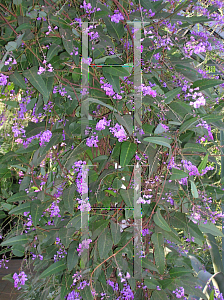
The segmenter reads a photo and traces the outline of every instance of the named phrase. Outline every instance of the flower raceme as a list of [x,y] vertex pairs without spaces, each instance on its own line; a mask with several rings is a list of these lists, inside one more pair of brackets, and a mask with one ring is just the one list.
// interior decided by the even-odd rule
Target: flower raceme
[[21,287],[20,285],[25,285],[25,281],[29,280],[27,279],[27,275],[23,272],[22,272],[18,274],[16,273],[15,272],[13,276],[14,282],[14,287],[18,289],[18,290],[22,288]]

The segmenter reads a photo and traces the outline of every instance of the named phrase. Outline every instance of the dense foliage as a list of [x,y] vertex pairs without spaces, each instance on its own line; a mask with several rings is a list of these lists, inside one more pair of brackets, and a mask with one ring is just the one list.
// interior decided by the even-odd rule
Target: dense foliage
[[[220,155],[219,130],[224,130],[222,118],[224,80],[223,76],[222,55],[224,48],[221,29],[223,25],[223,2],[216,0],[201,1],[161,0],[105,1],[5,0],[0,2],[1,48],[0,58],[1,114],[1,141],[0,162],[1,196],[0,217],[10,223],[10,228],[2,238],[2,252],[24,258],[21,272],[6,276],[20,292],[23,299],[169,299],[222,299],[221,291],[205,295],[197,282],[198,273],[193,264],[193,254],[199,258],[200,249],[210,249],[214,272],[223,272],[221,258],[213,253],[219,252],[215,237],[222,237],[221,210],[222,185]],[[29,264],[34,264],[35,274],[24,271]],[[5,255],[0,266],[5,266]]]

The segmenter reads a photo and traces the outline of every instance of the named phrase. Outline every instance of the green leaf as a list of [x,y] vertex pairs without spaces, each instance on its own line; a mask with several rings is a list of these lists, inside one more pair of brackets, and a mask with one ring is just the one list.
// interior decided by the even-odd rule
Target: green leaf
[[192,195],[194,198],[198,198],[199,197],[196,185],[195,185],[194,181],[190,180],[191,184],[191,191]]
[[110,109],[111,111],[118,112],[114,107],[99,100],[94,98],[89,98],[84,100],[83,99],[83,103],[84,105],[86,100],[87,102],[87,100],[94,103],[97,103]]
[[61,46],[56,44],[52,44],[49,49],[47,53],[47,57],[46,59],[48,63],[54,56],[57,56],[58,52],[62,51],[62,47]]
[[60,27],[59,30],[59,32],[62,38],[63,44],[65,49],[68,53],[70,55],[71,51],[72,53],[74,49],[73,40],[73,35],[71,30],[69,29],[64,29]]
[[176,95],[181,93],[182,92],[182,88],[180,87],[177,88],[172,90],[166,93],[165,96],[166,97],[165,102],[166,104],[170,104],[173,100]]
[[121,147],[120,164],[123,167],[127,165],[131,160],[136,152],[137,148],[137,145],[135,143],[131,143],[131,142],[126,141],[122,143]]
[[21,244],[25,244],[27,243],[29,239],[28,239],[27,235],[23,234],[21,235],[19,235],[8,239],[3,241],[1,244],[1,246],[10,246]]
[[94,222],[92,230],[93,234],[91,238],[94,241],[99,234],[108,226],[109,222],[109,220],[99,220],[95,222]]
[[73,271],[71,270],[77,265],[79,258],[77,250],[78,246],[78,242],[77,241],[73,241],[70,245],[68,250],[67,261],[67,266],[69,271]]
[[10,215],[15,214],[15,215],[22,214],[22,213],[30,211],[30,206],[31,202],[27,202],[25,203],[18,205],[20,206],[15,207],[11,210],[9,212]]
[[127,70],[127,68],[126,67],[122,67],[118,66],[120,67],[108,66],[110,67],[103,67],[103,74],[107,73],[112,75],[113,76],[119,76],[117,77],[121,76],[121,77],[125,76],[129,76],[130,74]]
[[11,74],[9,78],[10,78],[10,82],[11,81],[16,85],[20,87],[21,89],[26,90],[27,86],[25,82],[23,77],[22,76],[19,72],[15,70],[13,74]]
[[188,177],[188,174],[185,172],[184,171],[173,168],[172,169],[172,174],[170,178],[170,180],[178,180],[182,178]]
[[134,193],[133,189],[127,189],[129,190],[121,189],[120,190],[120,194],[122,197],[126,205],[126,207],[131,207],[133,208],[134,206],[133,201],[134,197]]
[[164,290],[157,290],[153,291],[151,298],[151,300],[168,300],[167,294],[166,294]]
[[122,116],[116,113],[114,114],[116,118],[119,123],[120,124],[125,127],[130,135],[134,134],[133,133],[133,117],[130,115],[124,115]]
[[149,289],[156,289],[158,285],[159,286],[160,285],[158,281],[151,276],[149,277],[151,278],[144,278],[144,283],[147,287]]
[[41,274],[38,279],[45,278],[52,275],[52,274],[56,274],[66,269],[66,266],[63,260],[59,261],[58,261],[52,264],[43,272]]
[[143,257],[142,260],[142,267],[149,270],[154,271],[158,273],[159,273],[159,271],[155,265],[148,259],[145,257]]
[[0,211],[0,219],[4,219],[8,216],[3,212],[5,211]]
[[108,254],[108,252],[112,249],[113,243],[111,237],[111,235],[108,230],[106,230],[102,232],[102,233],[99,237],[97,242],[99,254],[100,258],[103,259],[107,258]]
[[77,212],[76,214],[75,212],[75,217],[72,218],[67,225],[67,229],[68,228],[74,227],[77,231],[78,230],[81,228],[81,212]]
[[164,246],[163,235],[160,233],[153,233],[152,237],[151,238],[152,243],[153,241],[154,249],[155,249],[154,254],[156,265],[158,268],[160,274],[163,274],[165,269],[165,261]]
[[74,184],[73,183],[70,187],[66,188],[63,192],[63,197],[64,205],[66,209],[69,213],[73,215],[74,211],[74,200],[76,188],[76,185]]
[[188,275],[188,274],[193,272],[192,270],[188,269],[187,269],[184,267],[176,267],[172,268],[169,272],[169,273],[172,279],[172,277],[180,277],[184,275]]
[[160,137],[146,137],[148,138],[144,138],[143,141],[144,141],[157,144],[157,145],[161,145],[167,147],[171,149],[170,143],[171,144],[173,140],[171,139]]
[[194,82],[192,88],[200,87],[199,88],[200,91],[208,88],[216,86],[223,83],[223,80],[215,79],[204,79],[202,80],[198,80]]
[[197,117],[193,117],[186,121],[180,126],[179,133],[180,134],[190,128],[196,123],[198,122],[198,118]]
[[60,238],[62,243],[65,247],[66,249],[72,241],[73,238],[72,237],[74,233],[74,228],[68,228],[70,229],[62,227],[61,229],[60,227],[59,234],[59,238]]
[[41,215],[43,214],[44,208],[49,204],[43,203],[39,200],[35,200],[30,203],[31,214],[33,225],[36,226],[39,224],[39,219],[41,219]]
[[118,244],[121,238],[121,235],[120,228],[119,224],[116,223],[111,220],[110,221],[110,226],[113,242],[113,244],[116,245]]
[[83,290],[82,288],[80,291],[80,295],[82,296],[82,300],[83,299],[93,300],[93,297],[91,291],[90,286],[85,286]]
[[114,91],[114,92],[119,93],[120,93],[120,81],[119,76],[115,76],[112,74],[104,71],[105,67],[103,67],[103,74],[108,82],[111,84]]
[[200,172],[205,169],[208,161],[208,155],[209,157],[208,153],[203,159],[198,167],[198,171]]
[[211,222],[207,221],[206,225],[205,223],[204,225],[203,221],[199,221],[199,222],[198,226],[201,231],[201,232],[205,233],[209,233],[214,236],[220,236],[224,237],[223,233]]
[[35,88],[43,95],[44,103],[48,103],[47,102],[49,98],[49,92],[42,77],[40,77],[42,76],[37,74],[38,70],[36,66],[35,66],[25,71],[23,71],[24,78],[25,76],[34,87]]
[[169,226],[162,216],[161,215],[160,211],[158,208],[155,215],[154,213],[153,219],[156,225],[163,229],[164,230],[170,232],[171,230]]
[[205,152],[203,153],[207,152],[207,149],[203,146],[199,144],[187,143],[186,143],[184,147],[184,149],[182,149],[182,152],[194,152],[192,153],[199,152]]
[[13,247],[12,251],[15,256],[19,257],[23,257],[25,252],[25,248],[21,245],[15,244]]
[[[119,23],[111,22],[110,18],[108,17],[103,17],[103,19],[107,28],[108,34],[115,38],[115,39],[120,40],[120,38],[122,38],[124,34],[124,26],[120,21]],[[126,76],[125,74],[124,76]]]

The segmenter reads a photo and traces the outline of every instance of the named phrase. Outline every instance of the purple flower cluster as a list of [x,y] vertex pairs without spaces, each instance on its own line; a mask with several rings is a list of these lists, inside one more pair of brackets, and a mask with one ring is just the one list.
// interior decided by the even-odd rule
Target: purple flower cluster
[[88,5],[85,0],[83,1],[83,5],[80,5],[80,8],[84,8],[86,13],[87,14],[91,14],[95,12],[96,11],[101,11],[101,9],[99,8],[95,8],[97,7],[92,8],[92,6],[89,2]]
[[60,217],[62,216],[58,213],[60,213],[60,209],[58,205],[57,205],[60,201],[58,200],[54,202],[53,202],[50,207],[45,210],[50,213],[50,217]]
[[113,133],[114,137],[117,137],[119,142],[121,142],[126,141],[126,137],[127,135],[122,125],[119,125],[117,122],[114,127],[111,127],[109,128],[111,133]]
[[59,93],[62,97],[66,96],[69,100],[72,100],[72,97],[70,95],[66,95],[67,93],[67,92],[64,87],[63,89],[61,86],[60,90],[58,86],[54,86],[53,90],[53,94]]
[[100,131],[105,129],[106,127],[104,126],[110,126],[110,124],[111,120],[107,121],[106,120],[105,116],[104,118],[99,121],[96,125],[96,130]]
[[7,80],[9,76],[5,75],[1,73],[0,76],[0,86],[8,85],[7,84]]
[[18,274],[16,273],[15,272],[13,276],[14,282],[14,287],[18,289],[18,290],[22,288],[21,287],[20,285],[25,285],[25,281],[29,280],[27,279],[27,275],[23,272],[22,272]]
[[48,142],[49,142],[52,136],[52,132],[49,130],[45,131],[44,131],[40,137],[40,147],[45,146],[45,144],[43,143]]
[[206,129],[207,129],[208,133],[208,135],[203,136],[205,137],[200,137],[199,140],[200,143],[205,141],[206,139],[211,140],[213,140],[214,139],[211,131],[211,126],[207,124],[207,122],[203,120],[202,121],[202,122],[195,126],[197,127],[201,126]]
[[175,297],[180,298],[185,297],[183,298],[187,300],[187,297],[184,296],[184,288],[182,287],[181,286],[178,290],[178,288],[172,292],[177,296]]
[[48,69],[47,69],[43,67],[39,67],[37,74],[40,75],[46,71],[47,70],[49,72],[53,72],[53,68],[51,64],[49,64],[47,65]]
[[[117,99],[121,100],[122,98],[122,96],[114,92],[112,85],[109,83],[105,82],[105,78],[104,77],[100,77],[100,84],[102,84],[101,87],[106,93],[106,95],[111,96],[113,96],[113,99]],[[124,91],[121,91],[121,93],[124,93]]]
[[77,251],[79,252],[78,256],[80,256],[84,250],[85,249],[89,249],[89,244],[93,241],[90,239],[85,239],[79,244],[79,248],[78,246]]
[[156,97],[157,95],[157,94],[156,90],[153,90],[151,86],[145,86],[145,84],[141,84],[140,88],[138,88],[138,91],[143,93],[143,96],[149,95],[153,97]]
[[67,256],[67,251],[65,249],[64,244],[63,246],[61,242],[60,244],[61,245],[60,247],[56,254],[54,256],[54,262],[60,261],[59,260],[60,258],[64,258],[65,256],[66,254]]
[[85,200],[81,200],[78,198],[77,197],[78,202],[80,205],[78,207],[79,210],[83,212],[86,211],[91,211],[91,206],[88,200],[89,200],[88,196]]
[[92,136],[87,138],[86,143],[87,146],[90,147],[98,147],[97,143],[99,142],[98,137],[99,136],[96,136],[92,135]]
[[115,10],[115,12],[114,10],[115,14],[111,16],[109,14],[110,19],[111,17],[111,22],[119,23],[121,21],[119,20],[124,20],[124,19],[123,15],[118,11],[120,10]]

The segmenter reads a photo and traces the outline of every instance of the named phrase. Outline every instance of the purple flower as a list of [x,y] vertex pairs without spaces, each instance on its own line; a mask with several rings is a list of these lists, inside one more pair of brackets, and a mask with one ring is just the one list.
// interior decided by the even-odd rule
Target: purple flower
[[52,134],[50,130],[46,130],[48,131],[44,131],[40,137],[40,145],[41,147],[44,146],[45,141],[46,142],[49,142],[52,136]]
[[98,136],[92,136],[88,138],[87,137],[86,145],[89,147],[94,147],[92,146],[97,147],[98,147],[97,142],[100,142],[98,140]]
[[79,252],[78,256],[80,256],[84,250],[85,249],[89,249],[89,244],[93,241],[90,239],[84,239],[79,245],[78,249],[76,250]]
[[37,73],[39,75],[41,75],[44,71],[45,73],[45,68],[41,67],[39,67],[39,69]]
[[0,74],[0,86],[1,86],[7,85],[7,78],[10,77],[3,74]]
[[120,20],[124,20],[124,18],[122,14],[120,13],[116,13],[118,14],[115,14],[111,16],[110,15],[111,21],[112,22],[119,23]]
[[99,121],[96,125],[96,130],[100,130],[98,131],[103,130],[105,129],[105,126],[110,126],[110,124],[111,120],[107,121],[106,120],[105,116],[103,119]]
[[[176,296],[178,298],[184,297],[184,288],[182,287],[178,288],[180,289],[176,288],[175,292],[174,290],[173,292]],[[188,299],[186,297],[183,299]]]
[[27,275],[23,272],[22,272],[18,274],[16,273],[15,272],[13,276],[14,282],[14,287],[18,289],[18,290],[21,289],[21,286],[18,285],[25,285],[25,281],[28,280],[27,277]]
[[122,142],[126,140],[126,133],[122,125],[119,125],[117,122],[116,125],[113,127],[111,127],[109,128],[111,133],[113,133],[115,137],[117,137],[119,142]]

